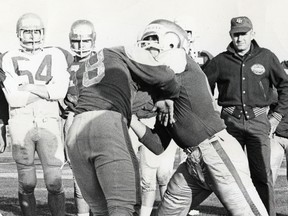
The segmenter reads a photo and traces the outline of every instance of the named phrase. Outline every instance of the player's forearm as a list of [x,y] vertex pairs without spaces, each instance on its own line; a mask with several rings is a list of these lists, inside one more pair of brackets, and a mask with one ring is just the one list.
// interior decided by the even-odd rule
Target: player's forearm
[[27,100],[26,105],[30,104],[42,99],[42,98],[37,95],[36,95],[32,93],[31,92]]
[[[58,88],[58,92],[53,89],[52,91],[51,88],[52,90],[51,86],[45,85],[38,85],[32,84],[27,90],[33,94],[38,95],[40,98],[48,100],[54,100],[63,99],[65,96],[67,89],[68,88]],[[55,84],[54,87],[56,88]]]
[[68,89],[69,83],[69,73],[63,73],[61,76],[57,77],[56,77],[49,82],[50,83],[46,85],[48,94],[49,94],[49,99],[51,100],[55,100],[64,99],[66,95]]
[[158,134],[157,133],[153,133],[152,130],[140,121],[138,119],[135,115],[132,115],[131,124],[132,125],[130,125],[132,129],[138,137],[140,142],[144,144],[147,148],[155,154],[158,155],[164,152],[165,148],[162,144],[162,142]]
[[144,135],[146,131],[146,125],[145,125],[140,121],[138,119],[136,116],[137,115],[132,115],[131,122],[130,126],[140,140]]
[[[39,97],[44,99],[49,100],[49,94],[45,85],[37,85],[33,84],[35,85],[31,85],[31,89],[30,87],[29,92]],[[34,96],[32,94],[31,99],[32,101],[34,97]]]

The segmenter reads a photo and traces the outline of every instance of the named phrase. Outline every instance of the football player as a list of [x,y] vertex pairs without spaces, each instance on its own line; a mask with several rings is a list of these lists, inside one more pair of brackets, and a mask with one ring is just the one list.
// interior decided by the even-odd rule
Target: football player
[[[96,37],[96,33],[93,25],[90,21],[86,20],[76,20],[71,26],[69,35],[70,47],[71,50],[74,54],[74,60],[72,64],[69,69],[70,75],[70,79],[68,91],[66,96],[64,100],[66,107],[66,112],[67,118],[65,124],[65,134],[67,134],[69,128],[73,120],[75,108],[77,103],[78,96],[75,84],[76,84],[76,72],[84,61],[88,59],[91,55],[96,54],[95,47]],[[68,111],[68,116],[67,114]]]
[[[86,20],[77,20],[71,25],[70,34],[69,32],[70,47],[74,54],[74,61],[69,69],[70,75],[70,81],[68,91],[64,101],[67,107],[64,113],[68,114],[64,126],[65,138],[72,123],[74,117],[74,113],[77,102],[78,97],[75,84],[76,84],[76,72],[79,68],[81,63],[88,59],[91,55],[96,54],[95,49],[96,33],[93,25],[90,21]],[[82,195],[78,185],[74,177],[74,197],[77,210],[77,215],[82,216],[89,215],[89,207]]]
[[[157,215],[164,216],[187,215],[191,207],[193,208],[197,206],[207,197],[214,192],[224,206],[231,215],[268,215],[266,210],[251,180],[247,158],[238,141],[226,132],[224,121],[220,118],[220,114],[213,105],[214,103],[208,84],[206,76],[197,64],[185,52],[181,44],[182,38],[187,39],[187,33],[179,26],[174,23],[167,20],[156,20],[149,24],[143,34],[141,43],[143,48],[153,51],[153,54],[159,62],[168,66],[173,69],[177,73],[177,80],[181,83],[179,97],[174,99],[174,123],[165,127],[158,122],[156,122],[154,130],[152,130],[141,123],[134,114],[132,117],[131,126],[144,144],[156,154],[162,153],[172,138],[186,152],[187,158],[185,162],[181,164],[171,178],[166,191],[159,207]],[[161,108],[161,103],[168,103],[168,100],[156,102],[157,107]]]
[[1,88],[0,90],[0,134],[0,153],[3,153],[5,150],[7,146],[6,133],[6,126],[8,123],[9,116],[8,105],[7,101]]
[[[281,120],[275,131],[271,137],[270,139],[271,151],[271,167],[274,186],[276,183],[276,181],[279,174],[278,171],[279,171],[283,161],[285,155],[286,163],[286,177],[288,181],[288,130],[287,124],[288,126],[288,117],[286,114]],[[278,96],[276,89],[274,89],[273,93],[274,101],[275,101],[271,106],[270,104],[269,116],[277,106]],[[284,59],[281,63],[286,73],[287,75],[288,73],[288,61]]]
[[65,196],[62,183],[61,174],[61,167],[64,161],[64,145],[62,138],[61,120],[59,114],[58,100],[64,98],[68,89],[69,79],[69,74],[67,70],[73,60],[73,56],[66,51],[55,47],[44,48],[45,29],[42,21],[39,16],[33,13],[28,13],[21,16],[18,20],[16,27],[16,32],[20,42],[20,49],[8,51],[1,56],[0,66],[2,69],[2,74],[3,90],[10,108],[9,131],[11,135],[12,143],[12,154],[17,166],[18,178],[19,186],[18,191],[18,195],[20,205],[23,215],[32,216],[36,215],[36,203],[34,192],[37,180],[36,173],[36,168],[34,162],[36,152],[40,159],[44,174],[44,178],[48,194],[48,204],[52,215],[65,216]]
[[123,47],[105,48],[93,55],[82,64],[76,74],[77,93],[78,98],[73,122],[68,132],[66,142],[68,153],[72,166],[74,175],[84,197],[94,215],[126,216],[131,215],[137,215],[140,207],[140,184],[138,163],[132,147],[128,131],[132,111],[131,109],[134,96],[139,89],[147,91],[158,99],[165,98],[173,98],[178,96],[179,86],[175,79],[174,72],[166,66],[158,63],[149,52],[134,45],[132,48]]

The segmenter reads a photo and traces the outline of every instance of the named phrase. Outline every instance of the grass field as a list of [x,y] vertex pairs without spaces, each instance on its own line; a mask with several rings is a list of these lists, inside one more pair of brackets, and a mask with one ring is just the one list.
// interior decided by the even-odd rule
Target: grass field
[[[18,188],[17,180],[17,176],[16,167],[11,157],[11,152],[8,151],[0,155],[0,213],[4,216],[22,215],[18,204],[17,193],[17,186]],[[280,175],[277,180],[275,188],[276,198],[276,204],[278,216],[288,216],[288,184],[286,178],[286,169],[284,161],[282,167],[280,171]],[[38,180],[37,187],[35,191],[37,202],[37,215],[42,216],[46,216],[50,215],[47,204],[47,191],[46,191],[43,179],[43,175],[40,163],[37,159],[36,161],[37,171]],[[66,215],[68,216],[75,215],[75,209],[73,197],[73,192],[72,173],[68,165],[63,168],[63,180],[65,188],[66,196]],[[200,211],[200,215],[207,215],[211,216],[222,215],[227,215],[225,210],[213,193],[209,198],[202,203],[202,204],[196,209]],[[159,195],[155,203],[155,209],[159,202]]]

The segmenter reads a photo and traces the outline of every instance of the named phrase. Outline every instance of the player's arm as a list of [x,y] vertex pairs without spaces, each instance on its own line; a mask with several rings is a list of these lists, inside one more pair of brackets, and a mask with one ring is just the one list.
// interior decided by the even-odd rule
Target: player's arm
[[29,84],[27,80],[23,80],[23,76],[19,76],[19,75],[15,73],[14,65],[9,64],[5,64],[6,68],[4,72],[3,67],[2,70],[5,75],[5,79],[3,81],[1,88],[2,88],[10,107],[14,108],[19,107],[23,107],[31,103],[35,102],[44,98],[47,98],[47,92],[45,88],[45,85],[40,86],[40,85]]
[[155,126],[153,130],[152,129],[148,127],[139,120],[136,115],[132,115],[131,123],[130,126],[135,133],[138,137],[140,142],[144,144],[147,148],[155,154],[158,155],[164,152],[171,140],[170,136],[164,128],[156,122]]
[[29,99],[33,101],[33,98],[38,97],[38,98],[47,99],[47,100],[49,99],[49,95],[47,89],[45,85],[26,84],[22,85],[20,85],[18,89],[20,91],[26,91],[31,93]]
[[4,81],[1,83],[1,87],[4,93],[8,103],[10,107],[14,107],[12,108],[19,107],[23,107],[31,103],[41,99],[40,97],[27,91],[22,91],[18,89],[22,84],[18,82],[18,80],[14,78],[8,73],[6,73],[6,77]]
[[26,91],[38,96],[39,97],[43,99],[50,100],[55,100],[64,99],[68,89],[69,81],[69,74],[67,71],[63,71],[63,72],[56,76],[51,78],[49,81],[47,81],[45,85],[35,84],[26,84],[19,86],[18,90],[22,91]]
[[176,80],[174,71],[167,66],[160,63],[154,59],[148,51],[137,47],[133,47],[132,49],[125,48],[126,55],[133,61],[127,61],[133,80],[141,86],[145,91],[153,86],[153,92],[157,93],[157,99],[177,98],[179,96],[180,88],[180,84]]

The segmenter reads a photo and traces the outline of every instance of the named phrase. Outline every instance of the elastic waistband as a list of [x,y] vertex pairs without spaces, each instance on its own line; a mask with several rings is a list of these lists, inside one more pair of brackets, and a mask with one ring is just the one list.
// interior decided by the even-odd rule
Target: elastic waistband
[[264,107],[260,107],[238,106],[231,106],[229,107],[223,107],[223,110],[229,114],[239,119],[244,115],[247,120],[250,119],[252,119],[261,115],[265,113],[267,114],[269,108],[268,106]]

